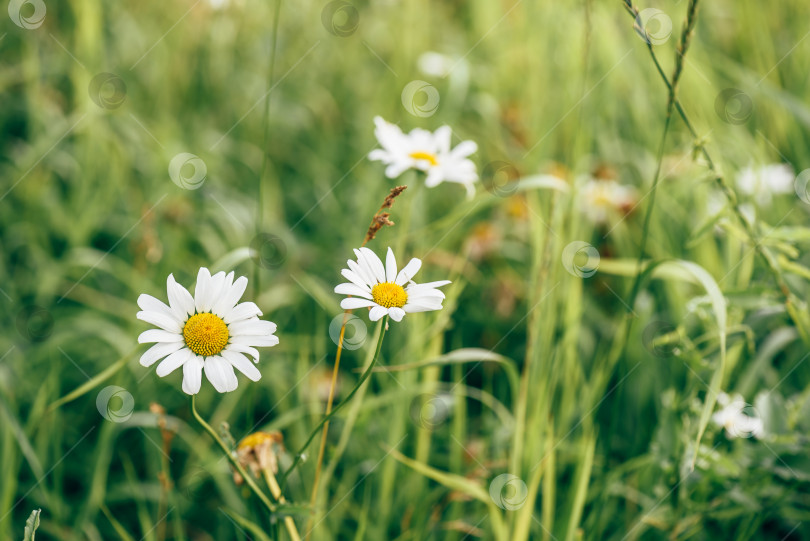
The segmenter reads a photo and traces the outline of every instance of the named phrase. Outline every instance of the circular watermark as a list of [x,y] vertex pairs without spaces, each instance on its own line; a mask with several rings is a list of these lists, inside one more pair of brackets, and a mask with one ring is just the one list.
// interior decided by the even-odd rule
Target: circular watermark
[[655,8],[648,8],[639,12],[635,20],[635,27],[638,34],[647,44],[660,45],[666,42],[671,36],[673,25],[671,18],[663,11]]
[[180,484],[185,487],[187,495],[192,498],[195,491],[201,487],[210,476],[210,473],[206,470],[200,467],[199,466],[196,470],[182,479]]
[[267,269],[276,269],[281,267],[286,260],[287,254],[287,245],[279,236],[267,233],[260,233],[253,238],[250,244],[250,256],[257,265]]
[[805,169],[796,176],[794,182],[794,190],[800,200],[806,204],[810,204],[810,169]]
[[715,111],[718,117],[726,123],[734,125],[740,125],[746,122],[752,116],[754,105],[752,98],[742,90],[735,88],[726,88],[718,94],[715,100]]
[[489,489],[489,493],[492,500],[496,505],[502,509],[511,511],[519,509],[525,504],[528,497],[528,489],[525,483],[518,477],[512,474],[504,473],[494,478],[491,483]]
[[360,19],[358,10],[350,3],[343,0],[334,0],[326,4],[321,13],[321,20],[324,27],[329,33],[339,37],[347,37],[352,35],[358,28]]
[[745,403],[740,405],[738,410],[727,419],[725,425],[725,429],[730,437],[739,438],[749,438],[762,435],[763,431],[763,424],[758,411],[752,404]]
[[92,101],[98,106],[104,109],[112,110],[116,109],[122,105],[126,98],[127,89],[124,80],[120,77],[111,73],[104,72],[96,75],[91,79],[88,89],[88,93]]
[[575,241],[570,243],[563,249],[562,256],[562,263],[567,272],[572,275],[585,278],[593,276],[597,271],[600,260],[600,256],[598,250],[587,242],[581,241]]
[[108,386],[101,390],[97,396],[96,405],[99,412],[106,420],[118,423],[126,422],[132,415],[134,408],[134,398],[127,390],[121,387],[112,385],[114,386]]
[[680,336],[678,336],[678,340],[672,341],[670,335],[678,332],[677,326],[665,321],[659,320],[655,320],[646,325],[642,333],[642,341],[646,349],[654,356],[664,358],[673,356],[679,350],[680,342]]
[[439,92],[434,86],[427,82],[420,80],[415,80],[408,83],[404,88],[401,94],[401,99],[403,107],[411,114],[418,117],[429,117],[436,113],[438,109],[440,100]]
[[505,161],[494,161],[489,163],[483,168],[481,178],[483,184],[486,189],[495,195],[501,197],[508,197],[512,195],[517,191],[518,185],[519,172],[513,164]]
[[16,319],[16,327],[21,336],[27,340],[34,343],[44,341],[51,335],[53,328],[53,317],[49,310],[37,305],[28,305],[18,312]]
[[411,401],[410,408],[410,415],[414,423],[423,428],[432,431],[444,424],[451,415],[454,398],[450,393],[441,393],[439,394],[422,394],[417,396]]
[[337,346],[340,342],[340,333],[345,319],[345,329],[342,344],[343,348],[349,350],[356,350],[363,346],[366,340],[367,334],[367,329],[366,325],[362,319],[353,314],[347,314],[343,313],[334,317],[330,323],[329,328],[329,336]]
[[178,186],[184,189],[193,190],[200,188],[206,179],[207,169],[203,160],[194,154],[184,152],[176,155],[171,161],[169,165],[168,170],[171,180]]
[[43,0],[10,0],[8,7],[8,14],[14,24],[25,29],[34,29],[38,28],[43,24],[46,14],[46,6]]

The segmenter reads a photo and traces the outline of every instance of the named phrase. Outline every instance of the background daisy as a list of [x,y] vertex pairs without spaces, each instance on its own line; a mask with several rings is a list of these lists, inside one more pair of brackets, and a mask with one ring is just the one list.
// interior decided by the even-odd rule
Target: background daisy
[[388,178],[396,178],[408,169],[420,170],[427,174],[425,186],[434,187],[444,182],[461,183],[467,190],[469,197],[474,193],[474,183],[479,179],[475,164],[467,158],[477,150],[477,144],[472,141],[464,141],[451,150],[451,139],[452,131],[449,126],[442,126],[432,133],[419,127],[406,134],[396,125],[388,122],[378,116],[374,120],[376,126],[375,134],[382,148],[373,150],[369,155],[369,159],[382,162],[387,165],[385,173]]

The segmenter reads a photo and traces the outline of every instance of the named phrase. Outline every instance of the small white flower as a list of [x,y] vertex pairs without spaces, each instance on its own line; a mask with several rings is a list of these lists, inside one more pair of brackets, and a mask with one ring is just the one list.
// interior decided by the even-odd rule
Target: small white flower
[[427,176],[425,186],[434,187],[443,182],[461,183],[467,190],[468,196],[472,196],[475,191],[474,184],[478,179],[475,164],[467,158],[477,150],[477,145],[472,141],[463,141],[454,148],[450,149],[452,129],[448,126],[442,126],[432,133],[426,130],[417,128],[405,135],[397,125],[386,122],[382,117],[375,117],[375,135],[382,148],[373,150],[369,155],[369,159],[382,162],[387,165],[385,173],[388,178],[396,178],[409,169],[415,169],[425,172]]
[[156,371],[158,376],[163,377],[183,366],[182,390],[189,395],[200,392],[202,371],[219,393],[234,391],[238,385],[234,367],[254,382],[261,378],[261,373],[244,354],[251,356],[256,364],[259,360],[259,352],[254,348],[275,346],[280,340],[273,334],[277,328],[274,323],[257,319],[262,313],[254,302],[237,303],[246,289],[248,278],[240,277],[234,281],[234,273],[220,272],[212,276],[207,268],[199,268],[194,297],[169,274],[167,281],[168,306],[154,297],[144,294],[140,295],[137,302],[142,311],[137,313],[137,318],[160,328],[145,331],[138,338],[139,343],[157,343],[142,355],[139,363],[146,368],[163,358]]
[[747,406],[741,395],[736,395],[730,396],[725,393],[721,393],[718,397],[717,402],[722,408],[713,414],[712,421],[717,425],[724,428],[728,438],[747,437],[754,436],[760,439],[764,434],[764,426],[762,420],[756,415],[749,415],[744,412]]
[[352,296],[341,301],[341,308],[345,309],[370,308],[369,317],[374,322],[388,314],[395,321],[401,321],[406,313],[440,310],[445,295],[436,288],[449,284],[447,280],[418,284],[412,281],[412,277],[417,273],[421,266],[421,260],[414,258],[398,273],[395,257],[391,248],[388,248],[385,266],[375,253],[366,247],[354,250],[357,261],[348,260],[348,269],[342,269],[341,274],[350,282],[338,285],[335,289],[335,293]]
[[637,202],[637,194],[634,187],[620,184],[614,180],[591,179],[587,180],[580,190],[581,197],[580,202],[581,211],[590,221],[596,224],[603,224],[608,222],[612,213],[629,211]]
[[445,77],[449,74],[455,63],[451,57],[434,51],[429,51],[420,55],[417,61],[418,68],[425,75],[436,77]]
[[773,194],[786,194],[793,193],[795,176],[791,166],[781,163],[763,165],[757,168],[747,167],[738,174],[736,181],[740,191],[753,197],[759,206],[770,206]]

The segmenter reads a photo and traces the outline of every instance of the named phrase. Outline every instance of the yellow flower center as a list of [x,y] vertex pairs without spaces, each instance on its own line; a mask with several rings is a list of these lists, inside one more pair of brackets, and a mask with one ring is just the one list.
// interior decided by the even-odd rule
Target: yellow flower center
[[417,160],[423,160],[429,162],[433,166],[439,165],[437,159],[435,155],[427,152],[420,151],[416,151],[409,154],[410,157]]
[[229,336],[228,327],[222,319],[211,313],[199,313],[190,317],[183,329],[183,336],[186,344],[195,354],[206,357],[215,355],[222,351],[228,342]]
[[371,291],[374,302],[386,308],[396,307],[401,308],[406,304],[408,296],[403,287],[391,282],[379,283],[373,286]]
[[251,434],[242,439],[238,446],[238,450],[252,449],[264,444],[272,444],[276,443],[280,444],[283,440],[280,432],[265,432],[259,431]]

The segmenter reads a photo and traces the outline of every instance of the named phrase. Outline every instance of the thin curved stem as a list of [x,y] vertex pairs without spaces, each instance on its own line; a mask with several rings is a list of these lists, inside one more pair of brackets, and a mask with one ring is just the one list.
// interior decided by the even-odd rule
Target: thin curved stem
[[290,473],[296,468],[301,461],[304,453],[308,447],[324,426],[343,407],[350,402],[353,397],[369,377],[373,371],[379,358],[381,348],[388,324],[389,317],[385,316],[381,321],[375,353],[374,357],[368,367],[363,373],[355,386],[345,399],[340,402],[329,414],[324,416],[323,418],[315,428],[296,454],[292,464],[281,476],[280,483],[282,490]]
[[276,507],[258,486],[252,476],[248,474],[231,451],[216,432],[198,413],[195,406],[195,395],[191,395],[190,405],[193,416],[195,419],[216,442],[237,472],[241,475],[250,489],[255,494],[270,513],[275,513]]

